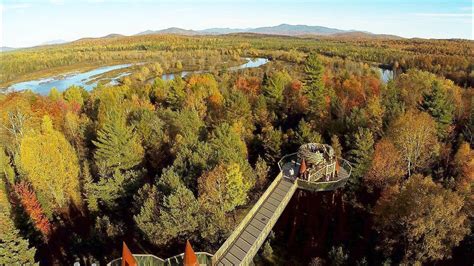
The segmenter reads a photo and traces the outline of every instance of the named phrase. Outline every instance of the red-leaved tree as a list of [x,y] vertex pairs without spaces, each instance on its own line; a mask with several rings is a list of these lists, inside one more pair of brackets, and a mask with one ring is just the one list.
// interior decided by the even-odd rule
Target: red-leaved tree
[[18,195],[21,203],[25,210],[32,220],[37,230],[39,230],[46,240],[48,239],[51,233],[51,225],[49,221],[45,215],[43,210],[34,192],[28,183],[23,181],[16,184],[15,187],[15,191]]

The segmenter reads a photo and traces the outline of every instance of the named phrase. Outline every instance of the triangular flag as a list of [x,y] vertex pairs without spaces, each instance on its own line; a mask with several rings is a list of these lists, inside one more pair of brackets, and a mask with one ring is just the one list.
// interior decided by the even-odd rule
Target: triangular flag
[[125,242],[123,242],[122,257],[122,261],[121,266],[137,266],[137,263],[131,252],[127,246]]
[[302,158],[302,160],[299,170],[299,174],[301,175],[305,173],[307,169],[306,163],[304,158],[303,160]]
[[197,257],[194,251],[191,246],[190,242],[187,239],[184,256],[184,262],[183,260],[184,266],[197,266],[201,265],[198,263]]

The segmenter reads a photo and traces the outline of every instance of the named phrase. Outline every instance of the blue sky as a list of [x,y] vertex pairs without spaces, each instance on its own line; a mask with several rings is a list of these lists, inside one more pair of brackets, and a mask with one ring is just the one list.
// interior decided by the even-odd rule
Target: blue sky
[[202,29],[214,27],[225,27],[240,28],[278,25],[282,23],[317,25],[349,30],[353,29],[381,33],[393,34],[405,37],[446,38],[458,38],[473,39],[473,4],[471,0],[450,0],[438,1],[428,0],[410,1],[374,0],[332,1],[328,0],[314,1],[286,0],[268,1],[264,0],[254,1],[247,0],[241,1],[228,0],[164,1],[138,0],[133,1],[113,0],[52,0],[24,1],[0,0],[1,19],[0,24],[0,46],[23,47],[37,45],[47,41],[62,39],[69,41],[84,37],[98,37],[113,33],[131,35],[148,29],[155,30],[170,27],[179,27],[187,29]]

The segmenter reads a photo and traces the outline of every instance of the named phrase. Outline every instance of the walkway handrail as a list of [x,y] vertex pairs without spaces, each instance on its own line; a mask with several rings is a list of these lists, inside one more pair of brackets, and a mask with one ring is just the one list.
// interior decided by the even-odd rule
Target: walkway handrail
[[223,254],[235,240],[240,234],[240,233],[258,210],[268,196],[273,190],[282,178],[282,172],[280,172],[270,185],[257,201],[235,229],[218,250],[217,250],[212,258],[212,264],[214,265],[220,258]]
[[[155,259],[162,263],[165,263],[165,259],[164,261],[163,259],[151,254],[133,254],[134,258],[141,257],[150,257]],[[115,259],[106,264],[109,266],[112,266],[117,262],[121,263],[119,265],[121,264],[122,257],[119,258]]]

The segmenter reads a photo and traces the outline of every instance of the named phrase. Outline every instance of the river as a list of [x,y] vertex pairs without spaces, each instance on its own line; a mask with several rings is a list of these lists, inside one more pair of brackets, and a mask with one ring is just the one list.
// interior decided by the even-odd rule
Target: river
[[[83,87],[89,91],[96,87],[99,81],[106,79],[100,76],[111,71],[129,68],[135,64],[122,64],[117,65],[100,67],[93,70],[81,73],[77,72],[45,78],[27,81],[14,84],[9,87],[7,91],[20,91],[28,89],[40,94],[45,95],[49,93],[50,89],[54,87],[60,91],[63,91],[74,85]],[[230,71],[234,71],[249,68],[256,68],[268,63],[269,60],[265,58],[244,58],[248,61],[241,65],[230,67],[227,69]],[[206,73],[209,70],[197,70],[195,71],[185,71],[174,73],[168,73],[161,76],[162,80],[167,80],[174,79],[176,75],[183,77],[192,74]],[[387,69],[377,68],[380,73],[381,79],[384,84],[386,83],[394,77],[392,70]],[[131,72],[122,72],[110,78],[108,84],[113,85],[119,84],[121,78],[131,74]]]
[[[123,69],[133,66],[133,64],[121,64],[117,65],[100,67],[90,71],[79,73],[76,72],[57,76],[27,81],[14,84],[8,87],[8,91],[20,91],[28,89],[40,94],[44,95],[48,94],[51,88],[55,87],[59,91],[63,91],[74,85],[83,87],[89,91],[96,87],[99,81],[104,80],[100,76],[108,72],[116,70]],[[241,65],[235,66],[228,68],[229,71],[233,71],[242,69],[259,67],[269,62],[269,60],[265,58],[244,58],[248,61]],[[165,80],[173,79],[177,74],[182,77],[191,74],[208,72],[205,70],[198,70],[196,71],[184,71],[176,73],[163,74],[161,78]],[[119,83],[120,78],[132,74],[129,72],[123,72],[111,78],[109,84],[114,85],[120,84]]]

